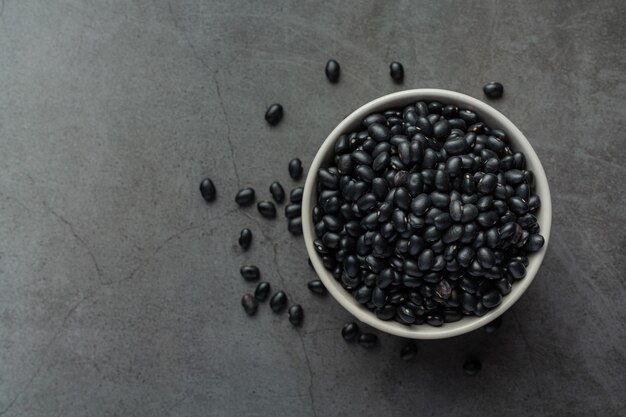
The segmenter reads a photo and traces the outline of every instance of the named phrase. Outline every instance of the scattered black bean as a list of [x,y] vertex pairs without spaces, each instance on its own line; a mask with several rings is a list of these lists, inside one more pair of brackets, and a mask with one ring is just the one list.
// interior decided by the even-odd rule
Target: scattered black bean
[[471,360],[464,363],[463,368],[465,375],[469,376],[473,376],[477,375],[480,371],[482,367],[481,362],[475,360]]
[[259,212],[263,217],[270,218],[275,218],[276,216],[276,210],[275,206],[272,202],[266,201],[262,201],[258,203],[257,204],[257,208]]
[[416,356],[417,352],[417,346],[414,342],[410,341],[405,344],[402,348],[400,354],[401,359],[408,362],[409,361],[413,360]]
[[361,333],[359,336],[358,341],[359,343],[363,348],[370,349],[374,348],[377,344],[378,338],[375,334],[371,333]]
[[494,99],[502,97],[504,89],[502,84],[498,82],[490,82],[483,87],[483,91],[485,95],[489,98]]
[[397,83],[401,83],[403,81],[404,75],[404,69],[402,64],[398,62],[392,62],[390,65],[390,75],[393,80]]
[[259,279],[260,277],[260,272],[259,268],[253,265],[245,265],[240,268],[240,272],[243,278],[248,281],[254,281]]
[[279,182],[275,181],[270,186],[270,192],[274,200],[279,204],[283,203],[285,198],[285,193],[283,188]]
[[302,322],[304,317],[303,309],[300,304],[296,304],[291,306],[290,306],[288,310],[288,316],[290,323],[294,326],[300,326]]
[[242,298],[241,303],[246,313],[250,316],[252,316],[256,314],[258,307],[258,302],[256,298],[251,294],[245,294]]
[[286,206],[285,207],[285,215],[288,219],[292,219],[301,216],[301,205],[299,204],[290,204]]
[[246,250],[250,247],[253,235],[249,228],[245,228],[241,230],[241,231],[239,239],[239,245],[245,250]]
[[216,190],[214,184],[210,178],[206,178],[200,183],[199,189],[203,198],[207,202],[211,202],[215,200],[216,196]]
[[293,204],[300,204],[302,200],[303,194],[303,187],[297,187],[293,189],[292,189],[290,193],[290,202]]
[[238,192],[235,197],[235,202],[240,206],[247,206],[253,203],[254,201],[255,196],[255,192],[253,188],[244,188],[238,191]]
[[343,339],[348,342],[351,342],[355,340],[359,334],[360,331],[358,326],[355,322],[351,322],[344,325],[341,332],[342,334]]
[[339,63],[335,60],[334,59],[330,59],[327,63],[325,68],[325,72],[326,76],[331,83],[335,83],[338,82],[340,74],[340,67]]
[[265,119],[269,124],[274,126],[275,125],[279,123],[283,116],[283,109],[282,105],[278,104],[272,104],[267,110],[265,115]]
[[317,279],[308,282],[307,286],[311,292],[317,295],[324,295],[328,292],[321,280]]
[[301,178],[303,171],[302,163],[300,159],[296,158],[290,161],[288,166],[290,177],[295,180],[297,180]]
[[270,306],[271,310],[275,313],[279,313],[280,312],[286,307],[287,301],[287,297],[285,292],[281,290],[277,292],[271,297],[270,302]]
[[259,301],[265,301],[269,295],[269,294],[271,290],[271,286],[268,282],[262,281],[260,282],[259,282],[255,290],[254,297]]
[[302,221],[301,217],[296,217],[288,220],[288,231],[292,234],[297,235],[301,235],[302,233]]

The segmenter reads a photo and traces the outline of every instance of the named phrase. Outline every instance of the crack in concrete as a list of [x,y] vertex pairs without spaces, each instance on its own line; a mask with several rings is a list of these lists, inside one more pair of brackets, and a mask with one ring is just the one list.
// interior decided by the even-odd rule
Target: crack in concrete
[[84,239],[77,233],[75,228],[73,224],[64,217],[58,213],[48,205],[45,200],[42,205],[54,216],[61,222],[67,226],[68,226],[73,236],[85,249],[88,253],[95,268],[99,278],[102,283],[103,278],[103,274],[99,265],[97,259],[95,255],[89,247]]
[[300,342],[304,356],[309,375],[309,379],[308,392],[312,411],[315,417],[317,417],[317,411],[315,407],[315,399],[313,389],[314,375],[310,361],[309,355],[304,342],[303,336],[298,332],[298,338]]
[[241,188],[241,183],[239,174],[237,166],[235,162],[234,147],[232,142],[231,133],[231,128],[229,119],[226,111],[221,92],[220,85],[217,78],[218,70],[215,70],[213,74],[213,79],[215,84],[217,96],[218,96],[219,100],[220,107],[222,111],[226,125],[227,131],[226,139],[228,143],[231,157],[231,161],[237,181],[238,188]]

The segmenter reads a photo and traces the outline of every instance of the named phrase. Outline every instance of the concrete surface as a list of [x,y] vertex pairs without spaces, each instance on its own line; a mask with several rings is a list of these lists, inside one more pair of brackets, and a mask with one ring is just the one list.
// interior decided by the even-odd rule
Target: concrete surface
[[[426,2],[310,2],[113,0],[3,0],[0,17],[0,416],[477,416],[626,416],[625,205],[626,3],[622,1]],[[232,199],[239,186],[252,185],[264,197],[271,180],[280,179],[286,188],[295,185],[287,176],[286,161],[298,155],[308,164],[325,135],[348,111],[381,94],[412,87],[443,87],[482,97],[481,86],[492,79],[505,83],[506,96],[494,104],[522,128],[541,157],[551,183],[555,213],[551,246],[539,276],[493,336],[480,331],[451,340],[419,343],[419,358],[408,366],[397,358],[402,341],[384,335],[376,352],[343,343],[338,330],[350,317],[333,300],[313,298],[304,285],[314,275],[307,265],[303,242],[287,234],[284,219],[261,221],[254,209],[238,211]],[[243,262],[258,263],[266,279],[305,306],[306,324],[298,331],[263,305],[253,320],[243,315],[239,297],[253,288],[238,277]],[[278,128],[267,127],[262,116],[271,102],[282,102],[287,114]],[[210,206],[202,201],[196,187],[209,174],[218,188],[219,200]],[[326,83],[322,68],[330,56],[341,62],[342,74],[339,85]],[[485,366],[477,378],[463,377],[461,366],[467,356],[481,357]],[[256,234],[252,250],[243,255],[235,244],[240,229],[246,225]],[[391,83],[387,64],[397,59],[404,63],[407,75],[403,87]]]

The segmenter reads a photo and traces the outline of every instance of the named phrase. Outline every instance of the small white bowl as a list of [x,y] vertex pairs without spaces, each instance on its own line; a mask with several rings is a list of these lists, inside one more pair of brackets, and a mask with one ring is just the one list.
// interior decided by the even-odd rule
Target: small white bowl
[[[537,155],[528,141],[522,133],[509,119],[487,104],[467,95],[451,91],[438,89],[415,89],[393,93],[376,99],[364,105],[345,118],[331,133],[322,144],[310,167],[305,184],[302,206],[303,233],[308,254],[317,273],[332,296],[345,308],[360,321],[384,332],[403,337],[417,339],[437,339],[457,336],[482,327],[508,310],[521,296],[532,282],[541,264],[547,249],[550,234],[552,210],[548,182],[543,168]],[[456,322],[446,323],[440,327],[433,327],[426,324],[407,326],[394,321],[385,321],[378,319],[374,313],[360,304],[341,285],[322,264],[321,258],[314,248],[313,242],[315,238],[312,210],[316,202],[316,175],[319,168],[328,165],[334,156],[334,145],[337,138],[342,134],[362,129],[362,119],[372,113],[379,112],[392,108],[400,108],[420,100],[427,101],[438,101],[445,104],[454,104],[460,108],[475,111],[489,127],[503,129],[507,134],[509,144],[514,151],[520,151],[525,154],[528,168],[534,172],[536,187],[535,191],[541,201],[541,207],[536,215],[545,244],[541,250],[529,256],[529,263],[525,277],[513,284],[511,292],[504,297],[500,305],[481,317],[467,316]]]

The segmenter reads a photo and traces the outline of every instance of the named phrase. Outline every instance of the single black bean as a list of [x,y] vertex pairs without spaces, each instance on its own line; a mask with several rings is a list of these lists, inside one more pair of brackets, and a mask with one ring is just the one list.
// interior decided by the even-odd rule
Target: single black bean
[[540,198],[536,195],[534,195],[530,197],[528,201],[528,205],[529,211],[533,212],[534,211],[540,208],[541,204],[540,202]]
[[468,361],[463,364],[463,370],[465,375],[469,376],[473,376],[477,375],[480,371],[482,367],[481,363],[480,362],[475,360],[470,360],[472,361]]
[[266,201],[262,201],[258,203],[257,204],[257,208],[259,212],[263,217],[270,218],[275,218],[276,216],[276,210],[275,206],[272,202]]
[[461,218],[461,222],[466,223],[472,221],[478,217],[479,213],[479,211],[477,207],[473,204],[465,204],[463,208],[463,212]]
[[252,316],[256,314],[258,307],[258,302],[252,294],[245,294],[242,298],[241,303],[246,313],[250,316]]
[[297,187],[293,189],[292,189],[290,193],[290,202],[293,204],[300,204],[302,200],[304,188],[303,190],[303,187]]
[[502,296],[499,291],[494,289],[494,290],[489,291],[484,294],[481,299],[481,301],[484,306],[485,307],[489,309],[497,306],[501,303],[502,299]]
[[398,62],[392,62],[390,65],[390,75],[393,80],[397,83],[401,83],[403,81],[404,75],[404,69],[402,64]]
[[265,114],[265,119],[269,124],[273,126],[279,123],[283,116],[283,109],[282,105],[278,104],[271,104],[268,108]]
[[481,178],[476,186],[477,191],[483,194],[491,194],[495,190],[498,183],[498,177],[492,173],[487,173]]
[[358,342],[362,347],[367,349],[371,349],[375,347],[378,339],[376,335],[372,333],[361,333],[358,338]]
[[420,271],[428,271],[433,266],[435,259],[434,253],[431,249],[427,249],[423,251],[422,251],[418,258],[418,267]]
[[353,293],[353,297],[354,297],[356,301],[362,304],[365,304],[371,301],[372,293],[372,289],[366,286],[366,285],[362,285],[356,289]]
[[466,268],[471,264],[474,259],[475,253],[473,249],[471,247],[467,246],[463,246],[458,252],[457,256],[457,260],[462,267]]
[[351,342],[356,340],[358,335],[359,335],[359,328],[358,326],[355,322],[351,322],[344,325],[341,332],[343,339],[348,342]]
[[539,234],[531,234],[528,239],[527,243],[525,245],[525,249],[529,252],[536,252],[540,250],[543,246],[545,242],[544,237]]
[[279,182],[275,181],[270,186],[270,192],[276,203],[280,204],[284,202],[285,197],[285,193],[283,188]]
[[486,325],[484,326],[485,332],[489,334],[494,333],[500,326],[501,328],[502,320],[502,316],[500,316],[495,319]]
[[402,305],[397,307],[396,312],[396,317],[404,324],[413,324],[415,321],[415,314],[409,307]]
[[301,205],[299,204],[289,204],[285,206],[285,216],[289,219],[300,217],[301,213]]
[[303,171],[302,163],[300,159],[296,158],[290,161],[288,165],[289,174],[292,179],[297,180],[301,178]]
[[368,133],[374,140],[378,142],[382,142],[388,140],[389,136],[389,129],[381,123],[373,123],[368,126]]
[[281,290],[277,292],[271,297],[270,302],[270,306],[271,310],[275,313],[279,313],[280,312],[286,307],[287,301],[287,296],[285,292]]
[[253,203],[255,197],[255,193],[254,189],[250,188],[242,188],[244,189],[239,190],[235,197],[235,202],[240,206],[247,206]]
[[472,111],[468,110],[459,110],[458,114],[458,118],[459,117],[465,121],[469,127],[471,128],[467,129],[473,132],[476,132],[482,128],[482,126],[470,126],[478,122],[478,117],[476,113]]
[[481,247],[477,250],[476,254],[478,262],[480,263],[482,267],[488,269],[492,268],[495,264],[496,259],[494,254],[489,248],[485,247]]
[[442,140],[446,138],[447,138],[450,133],[451,127],[449,121],[445,119],[444,119],[437,121],[433,126],[433,135],[435,139]]
[[259,268],[253,265],[245,265],[240,268],[240,272],[243,278],[248,281],[253,281],[258,280],[260,276],[260,272]]
[[360,179],[366,183],[371,183],[371,182],[375,177],[375,176],[374,172],[370,166],[366,165],[360,165],[355,168],[354,172],[359,179]]
[[526,274],[526,269],[524,265],[520,262],[516,261],[513,261],[508,264],[507,269],[508,272],[513,279],[518,280],[523,278]]
[[290,306],[288,310],[288,316],[290,323],[294,326],[300,326],[302,323],[304,316],[303,309],[300,304],[295,304],[291,306]]
[[498,82],[491,82],[484,85],[483,90],[485,96],[489,98],[494,99],[502,97],[504,89],[502,84]]
[[245,228],[241,230],[241,231],[239,239],[239,245],[245,250],[246,250],[250,247],[252,239],[252,233],[249,228]]
[[437,170],[435,175],[435,179],[434,183],[437,190],[443,192],[449,192],[451,189],[451,185],[449,176],[447,172],[443,170]]
[[508,199],[508,203],[511,211],[517,215],[523,215],[527,213],[529,208],[528,203],[518,196],[513,196]]
[[302,228],[302,221],[301,217],[297,217],[295,218],[289,219],[288,224],[288,231],[292,234],[296,235],[300,235],[303,233]]
[[330,59],[327,63],[325,69],[325,73],[328,80],[332,83],[337,83],[339,79],[340,73],[340,67],[339,63],[335,60],[334,59]]
[[488,211],[482,212],[477,216],[477,220],[478,224],[485,228],[490,227],[496,224],[498,220],[498,216],[496,212],[492,210]]
[[398,187],[396,189],[393,201],[397,207],[403,210],[407,210],[410,208],[412,200],[410,195],[407,189],[403,187]]
[[211,202],[215,200],[216,196],[216,190],[214,184],[210,178],[206,178],[202,180],[199,189],[203,198],[207,202]]
[[254,297],[259,301],[265,301],[269,295],[270,291],[271,291],[271,287],[270,283],[264,281],[260,282],[259,282],[255,290]]

